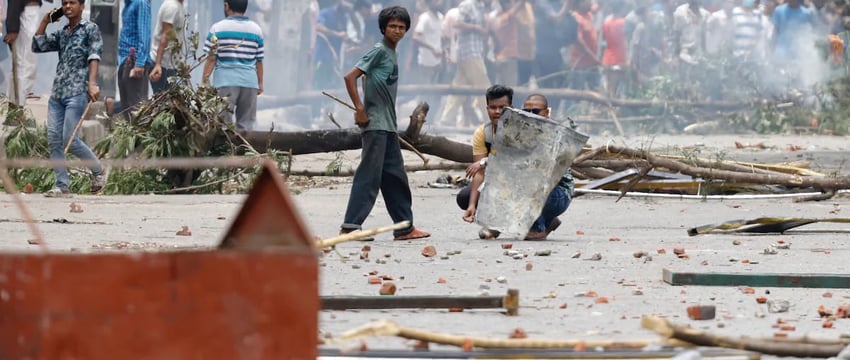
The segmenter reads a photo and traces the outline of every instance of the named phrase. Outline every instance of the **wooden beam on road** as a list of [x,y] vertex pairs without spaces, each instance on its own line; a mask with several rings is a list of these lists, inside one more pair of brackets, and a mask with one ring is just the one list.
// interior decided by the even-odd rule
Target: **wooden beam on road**
[[321,310],[379,309],[477,309],[496,308],[505,309],[508,315],[514,316],[518,314],[519,303],[518,290],[510,289],[506,296],[399,296],[392,295],[382,296],[321,296]]
[[690,285],[709,286],[735,286],[768,287],[815,288],[850,289],[850,275],[840,274],[818,274],[760,273],[716,273],[676,272],[669,269],[663,269],[663,281],[674,286]]

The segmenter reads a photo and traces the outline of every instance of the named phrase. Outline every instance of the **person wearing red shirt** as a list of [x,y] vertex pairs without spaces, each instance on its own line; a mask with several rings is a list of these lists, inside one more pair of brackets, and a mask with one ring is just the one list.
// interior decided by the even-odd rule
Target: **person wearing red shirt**
[[578,26],[577,41],[570,47],[570,63],[572,71],[572,88],[581,90],[588,89],[595,90],[599,84],[599,75],[598,71],[601,64],[597,57],[598,49],[598,42],[597,35],[594,25],[592,10],[593,5],[591,0],[577,0],[576,5],[573,15],[577,22]]
[[614,1],[612,8],[615,12],[603,23],[602,34],[605,45],[602,57],[602,64],[605,69],[606,84],[608,96],[613,98],[617,93],[617,91],[628,63],[625,27],[625,20],[626,8],[621,1]]

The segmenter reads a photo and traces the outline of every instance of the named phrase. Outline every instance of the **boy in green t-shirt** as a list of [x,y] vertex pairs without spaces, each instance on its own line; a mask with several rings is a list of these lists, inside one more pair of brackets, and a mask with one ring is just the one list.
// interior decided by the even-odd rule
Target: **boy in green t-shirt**
[[[359,230],[373,208],[379,189],[382,193],[388,212],[394,222],[410,221],[410,227],[394,232],[395,240],[407,240],[429,237],[430,234],[413,226],[412,198],[407,176],[404,167],[397,131],[397,121],[395,107],[398,83],[398,64],[396,48],[409,28],[411,23],[410,16],[405,8],[394,6],[382,10],[379,16],[379,25],[384,38],[364,55],[351,71],[344,76],[346,88],[355,108],[355,122],[362,130],[362,145],[361,162],[356,171],[341,232],[346,233]],[[362,101],[358,90],[357,80],[363,76],[364,97]]]

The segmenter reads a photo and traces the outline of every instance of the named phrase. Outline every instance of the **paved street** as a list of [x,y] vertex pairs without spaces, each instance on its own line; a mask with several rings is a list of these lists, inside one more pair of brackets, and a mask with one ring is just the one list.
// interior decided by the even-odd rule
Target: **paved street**
[[[412,173],[415,223],[434,234],[429,240],[394,242],[389,234],[379,235],[372,244],[369,262],[358,258],[362,242],[338,245],[341,255],[355,254],[345,261],[332,252],[322,258],[321,291],[323,295],[378,295],[379,285],[368,285],[366,273],[373,271],[394,277],[400,295],[502,295],[510,288],[520,289],[521,308],[519,317],[507,317],[492,309],[454,313],[443,310],[347,311],[321,313],[321,331],[335,335],[373,320],[388,319],[408,327],[466,335],[505,338],[516,327],[524,328],[531,338],[642,339],[656,337],[640,328],[641,315],[663,315],[675,322],[732,335],[771,336],[780,331],[772,327],[781,317],[797,328],[788,335],[834,338],[850,333],[850,320],[837,320],[833,329],[823,329],[816,310],[820,304],[831,310],[850,301],[850,290],[756,288],[756,294],[746,294],[734,287],[674,287],[661,282],[662,268],[679,271],[773,273],[850,273],[848,235],[850,227],[838,224],[813,224],[782,235],[706,235],[688,238],[686,228],[712,223],[765,216],[788,217],[847,217],[850,207],[847,196],[822,202],[794,203],[789,199],[715,201],[626,198],[617,203],[614,196],[584,196],[576,199],[563,217],[564,225],[545,242],[532,242],[503,239],[491,241],[477,240],[477,226],[464,223],[454,201],[455,190],[427,188],[440,172]],[[216,245],[245,196],[78,196],[72,199],[46,199],[39,195],[26,195],[25,199],[53,251],[144,250],[194,248]],[[297,187],[295,198],[300,214],[312,232],[324,238],[337,234],[350,186],[346,178],[338,182],[310,188]],[[5,251],[38,251],[38,247],[26,244],[30,236],[9,195],[0,195],[0,248]],[[823,166],[840,170],[842,138],[835,138],[834,143],[808,139],[825,152],[815,157],[831,159]],[[685,308],[694,305],[717,305],[718,315],[715,320],[693,321],[687,318]],[[788,300],[792,304],[788,313],[772,314],[755,300],[757,296]],[[380,198],[365,227],[383,226],[391,222]],[[370,348],[409,347],[409,343],[393,338],[368,339]],[[781,240],[792,245],[773,256],[762,254],[764,249]],[[503,254],[502,243],[513,243],[513,249],[529,257],[517,260]],[[420,253],[424,245],[435,245],[439,256],[425,259]],[[296,166],[321,165],[326,159],[318,155],[311,162],[296,159]],[[673,247],[684,247],[690,259],[679,259],[673,253]],[[68,212],[71,201],[80,204],[85,212],[75,214]],[[188,226],[193,236],[175,236],[182,226]],[[646,251],[652,258],[634,258],[637,251]],[[535,251],[551,250],[550,256],[534,256]],[[593,290],[597,297],[576,296]],[[609,303],[596,303],[598,297],[607,297]],[[771,156],[788,157],[781,149]],[[67,219],[70,223],[50,223],[55,219]],[[780,148],[789,139],[774,140]],[[735,157],[751,155],[729,150]],[[599,261],[588,260],[595,254],[602,255]],[[282,279],[298,274],[281,274]]]

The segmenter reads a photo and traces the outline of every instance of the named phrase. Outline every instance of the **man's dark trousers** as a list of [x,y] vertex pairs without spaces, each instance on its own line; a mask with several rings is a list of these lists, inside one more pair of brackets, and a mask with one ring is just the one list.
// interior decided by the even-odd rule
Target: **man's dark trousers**
[[[145,66],[144,74],[138,78],[131,78],[130,74],[135,65],[128,60],[119,66],[119,78],[118,83],[121,106],[120,112],[125,119],[130,120],[131,112],[135,110],[139,103],[147,100],[149,92],[148,90],[149,86],[148,77],[150,70],[150,66]],[[116,108],[116,113],[120,110]]]
[[412,197],[404,165],[397,133],[385,131],[363,131],[362,136],[362,146],[361,161],[356,171],[342,228],[346,230],[359,230],[374,206],[379,190],[382,194],[388,212],[394,223],[406,220],[412,222],[409,228],[395,231],[394,236],[400,236],[409,233],[413,228]]

